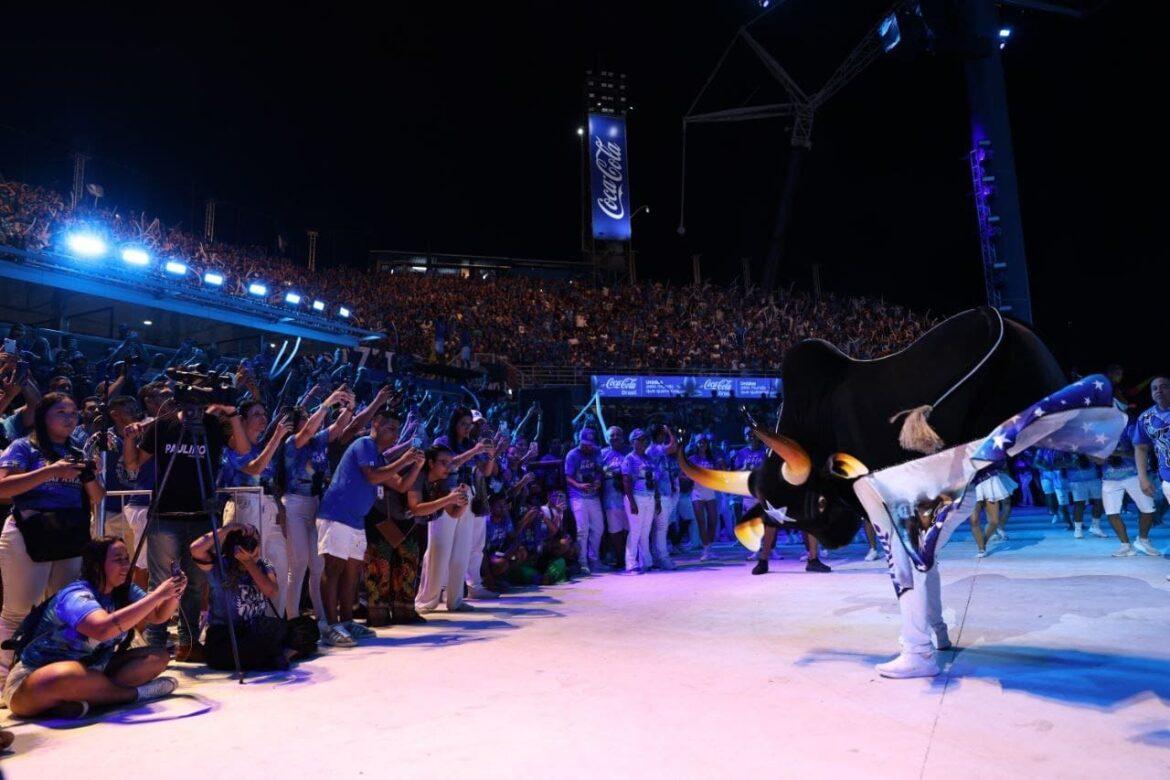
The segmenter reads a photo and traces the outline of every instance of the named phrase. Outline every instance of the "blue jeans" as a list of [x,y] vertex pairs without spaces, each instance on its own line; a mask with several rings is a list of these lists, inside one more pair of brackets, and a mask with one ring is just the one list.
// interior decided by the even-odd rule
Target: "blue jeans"
[[[178,634],[180,645],[192,644],[198,635],[202,596],[206,589],[206,575],[194,562],[190,554],[190,544],[212,529],[206,516],[178,520],[161,517],[150,522],[147,533],[148,561],[151,589],[170,577],[172,561],[178,560],[188,579],[188,584],[180,601]],[[165,648],[167,636],[166,625],[149,625],[146,630],[146,638],[150,645]]]

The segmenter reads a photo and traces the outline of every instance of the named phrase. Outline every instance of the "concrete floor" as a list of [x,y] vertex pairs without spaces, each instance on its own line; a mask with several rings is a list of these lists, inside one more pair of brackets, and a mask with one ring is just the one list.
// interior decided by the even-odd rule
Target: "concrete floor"
[[[784,546],[770,576],[751,577],[740,548],[726,547],[714,565],[687,560],[678,572],[629,577],[609,575],[505,598],[472,614],[436,614],[428,626],[379,630],[379,638],[357,649],[332,651],[286,675],[255,677],[242,687],[202,668],[179,665],[180,697],[78,723],[10,724],[18,739],[0,766],[8,778],[151,776],[207,778],[231,774],[283,780],[304,777],[808,777],[927,778],[1080,777],[1167,778],[1170,764],[1170,561],[1145,557],[1112,559],[1115,538],[1075,540],[1040,516],[1017,510],[1009,528],[1012,540],[979,562],[965,530],[945,549],[942,568],[945,614],[960,651],[944,654],[946,670],[935,680],[883,681],[871,667],[896,651],[897,609],[883,562],[863,563],[857,546],[833,554],[830,575],[805,574],[795,546]],[[1153,535],[1156,546],[1170,548],[1170,530],[1160,526]]]

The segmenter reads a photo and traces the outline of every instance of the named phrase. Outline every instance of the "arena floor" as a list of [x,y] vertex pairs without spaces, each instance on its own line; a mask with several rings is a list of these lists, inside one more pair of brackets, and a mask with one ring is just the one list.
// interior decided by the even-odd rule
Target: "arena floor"
[[[1012,539],[980,562],[965,531],[946,548],[942,567],[944,610],[959,651],[944,654],[946,669],[936,680],[884,681],[871,668],[896,650],[897,610],[883,562],[864,563],[858,546],[832,555],[830,575],[805,574],[795,546],[784,546],[770,576],[750,577],[740,549],[727,547],[716,564],[685,562],[678,572],[629,577],[606,575],[539,592],[511,595],[474,613],[435,616],[428,626],[381,630],[379,639],[355,650],[335,651],[284,676],[253,677],[242,687],[219,674],[181,665],[181,697],[76,723],[10,724],[18,740],[0,765],[7,778],[135,776],[143,771],[178,779],[244,773],[252,777],[699,777],[854,776],[904,778],[1169,776],[1170,760],[1170,560],[1145,557],[1112,559],[1115,538],[1075,540],[1037,515],[1017,512],[1009,528]],[[1153,536],[1158,548],[1170,548],[1170,528],[1158,527]]]

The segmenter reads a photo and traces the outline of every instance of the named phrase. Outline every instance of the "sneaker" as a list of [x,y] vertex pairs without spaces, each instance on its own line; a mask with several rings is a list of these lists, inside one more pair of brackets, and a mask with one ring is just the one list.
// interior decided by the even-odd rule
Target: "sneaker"
[[995,538],[999,541],[1008,541],[1009,537],[1002,529],[997,528],[995,532]]
[[817,558],[811,558],[806,565],[806,572],[811,572],[828,573],[832,571],[830,567]]
[[626,569],[619,573],[629,576],[635,576],[643,574],[643,569],[640,567],[635,566],[635,567]]
[[330,625],[322,638],[322,643],[335,647],[352,647],[356,646],[357,642],[345,629],[341,623]]
[[876,665],[875,668],[879,675],[893,679],[904,679],[922,677],[933,677],[939,675],[939,669],[933,652],[925,653],[915,653],[903,652],[889,662]]
[[876,548],[870,548],[864,558],[864,561],[871,562],[877,560],[879,556],[879,554]]
[[984,550],[979,550],[976,555],[976,558],[979,559],[986,557],[988,551]]
[[759,559],[751,572],[752,575],[762,575],[768,573],[769,569],[769,565],[767,559]]
[[90,710],[90,706],[88,702],[84,701],[68,701],[60,704],[54,707],[44,715],[54,718],[68,720],[77,720],[86,717]]
[[377,636],[375,631],[352,620],[342,624],[345,631],[354,639],[360,639],[373,638]]
[[937,650],[944,651],[952,648],[952,644],[949,635],[947,625],[943,623],[933,629],[935,640],[935,646]]
[[[482,587],[477,588],[470,588],[466,598],[480,600],[494,600],[499,598],[499,594],[489,589]],[[589,570],[585,567],[581,567],[581,574],[589,574]]]
[[749,552],[744,560],[750,561],[757,560],[758,556],[758,552]]
[[1074,530],[1074,538],[1079,539],[1084,539],[1083,524],[1076,524]]
[[[172,677],[160,676],[151,681],[137,687],[137,702],[143,702],[161,698],[169,695],[175,691],[178,685],[178,681]],[[84,701],[80,704],[86,704]]]
[[[578,572],[579,576],[587,576],[591,575],[591,571],[588,567],[580,566]],[[492,596],[487,596],[483,598],[499,598],[498,594],[493,593]]]
[[1101,538],[1107,538],[1108,536],[1101,528],[1099,525],[1095,524],[1089,528],[1089,533],[1096,537]]
[[800,562],[807,562],[809,559],[808,553],[806,552],[801,555],[800,559]]
[[673,571],[677,569],[677,564],[670,558],[665,558],[660,561],[658,565],[662,570],[669,571]]
[[711,556],[709,546],[704,546],[698,561],[704,562],[709,560]]
[[1161,557],[1161,553],[1155,548],[1152,545],[1148,539],[1139,538],[1134,545],[1137,550],[1147,555],[1157,557]]
[[1126,543],[1119,546],[1119,548],[1112,553],[1112,557],[1132,557],[1136,556],[1136,552],[1131,544]]
[[469,612],[476,611],[476,608],[465,601],[459,603],[459,605],[452,608],[449,604],[447,610],[449,612]]
[[1051,517],[1051,525],[1055,525],[1059,522],[1059,518],[1060,519],[1058,514],[1053,514]]

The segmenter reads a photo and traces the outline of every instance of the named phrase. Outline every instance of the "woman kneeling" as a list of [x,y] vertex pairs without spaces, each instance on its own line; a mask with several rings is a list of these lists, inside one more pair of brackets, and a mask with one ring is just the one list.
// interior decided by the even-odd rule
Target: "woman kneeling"
[[81,555],[81,578],[64,587],[46,603],[19,654],[19,660],[8,676],[3,695],[13,714],[23,718],[49,714],[82,718],[91,706],[124,704],[158,698],[172,693],[178,683],[171,677],[159,677],[170,660],[165,648],[116,649],[129,632],[140,624],[165,624],[175,612],[188,580],[183,576],[168,578],[148,594],[129,580],[130,562],[126,546],[120,539],[109,536],[88,542]]

